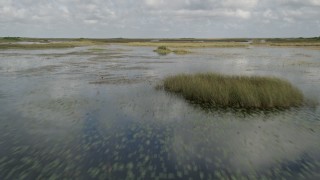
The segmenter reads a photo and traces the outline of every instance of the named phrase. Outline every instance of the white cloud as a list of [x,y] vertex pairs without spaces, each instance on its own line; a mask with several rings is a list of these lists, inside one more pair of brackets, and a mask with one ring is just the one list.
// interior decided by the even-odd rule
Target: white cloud
[[272,20],[276,20],[280,18],[277,17],[279,16],[275,14],[272,10],[269,9],[267,10],[264,12],[263,11],[263,15],[264,19],[270,20],[268,19]]
[[302,6],[320,6],[320,0],[302,0],[304,1],[298,0],[280,0],[279,3],[286,5],[293,6],[297,5]]
[[242,8],[244,9],[253,8],[257,5],[258,1],[256,0],[226,0],[222,1],[222,4],[227,7]]
[[[290,36],[295,36],[298,32],[300,36],[311,36],[318,35],[320,29],[314,28],[311,31],[309,27],[318,27],[317,21],[320,19],[320,0],[229,0],[222,1],[216,0],[177,0],[173,1],[157,0],[95,0],[91,1],[79,0],[66,0],[46,1],[26,0],[22,1],[12,0],[0,0],[0,25],[1,27],[0,36],[17,35],[24,36],[26,31],[30,32],[34,31],[34,36],[41,34],[45,34],[45,36],[61,36],[66,37],[83,36],[92,37],[93,33],[87,25],[94,26],[95,29],[100,29],[99,32],[93,32],[95,37],[166,37],[194,36],[197,37],[216,37],[217,35],[222,37],[245,36],[249,35],[254,36],[272,36],[271,33],[262,34],[256,29],[261,28],[266,31],[275,32],[278,30],[279,24],[285,24],[289,28],[279,32],[279,36],[286,33]],[[38,27],[45,27],[55,32],[55,29],[59,27],[59,34],[48,34],[51,32]],[[301,34],[302,30],[294,31],[298,25],[306,28],[305,33]],[[228,26],[229,31],[224,30],[225,24],[232,24],[232,26]],[[70,31],[81,28],[81,34],[78,32]],[[242,32],[236,27],[241,27]]]

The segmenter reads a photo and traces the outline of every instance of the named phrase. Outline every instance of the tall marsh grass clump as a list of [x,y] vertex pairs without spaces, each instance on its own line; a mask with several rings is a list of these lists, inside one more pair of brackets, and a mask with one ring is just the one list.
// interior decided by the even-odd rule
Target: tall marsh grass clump
[[165,55],[171,53],[172,51],[172,50],[165,46],[160,46],[155,50],[153,51],[156,52],[159,54]]
[[230,108],[264,109],[279,108],[285,108],[294,107],[302,105],[304,98],[302,93],[288,82],[277,78],[265,77],[232,76],[222,75],[211,73],[201,74],[188,75],[184,74],[167,77],[164,81],[164,89],[169,92],[180,94],[186,99],[197,104],[204,105],[211,107]]
[[166,46],[160,46],[155,50],[153,51],[156,52],[161,55],[166,55],[172,53],[176,54],[177,55],[183,55],[191,53],[192,52],[182,49],[176,49],[172,50],[170,49]]

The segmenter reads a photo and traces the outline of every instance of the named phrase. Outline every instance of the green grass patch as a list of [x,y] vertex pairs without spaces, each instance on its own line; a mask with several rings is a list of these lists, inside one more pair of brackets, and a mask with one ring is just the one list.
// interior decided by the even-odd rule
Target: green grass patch
[[302,93],[288,82],[277,78],[269,77],[230,76],[211,73],[205,74],[198,74],[190,75],[184,74],[167,77],[164,81],[163,87],[166,91],[181,94],[186,99],[194,103],[214,108],[235,108],[258,109],[287,108],[300,106],[303,104],[304,98]]

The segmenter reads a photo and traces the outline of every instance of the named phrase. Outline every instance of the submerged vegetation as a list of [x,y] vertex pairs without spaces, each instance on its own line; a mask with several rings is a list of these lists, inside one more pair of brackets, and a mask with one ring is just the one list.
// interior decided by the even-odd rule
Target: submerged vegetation
[[210,107],[233,108],[263,109],[296,107],[302,105],[304,99],[302,93],[288,82],[277,78],[263,77],[232,76],[210,73],[202,74],[188,75],[184,74],[168,77],[164,81],[164,89],[167,91],[180,94],[186,99],[192,102]]

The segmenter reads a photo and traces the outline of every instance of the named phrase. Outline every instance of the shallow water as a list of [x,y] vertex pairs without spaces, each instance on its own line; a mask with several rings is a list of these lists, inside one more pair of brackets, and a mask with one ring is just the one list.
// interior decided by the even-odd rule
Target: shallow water
[[[117,46],[101,46],[105,50],[93,51],[92,47],[52,50],[0,50],[0,179],[63,179],[224,179],[283,179],[320,179],[320,109],[318,105],[320,88],[320,51],[294,48],[260,48],[192,49],[193,53],[181,56],[172,54],[165,56],[160,56],[152,52],[153,48]],[[154,88],[166,76],[179,73],[195,73],[198,72],[218,72],[226,74],[247,75],[267,75],[286,79],[302,90],[310,105],[283,111],[263,112],[247,112],[228,110],[206,110],[191,104],[176,96]]]

